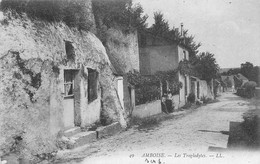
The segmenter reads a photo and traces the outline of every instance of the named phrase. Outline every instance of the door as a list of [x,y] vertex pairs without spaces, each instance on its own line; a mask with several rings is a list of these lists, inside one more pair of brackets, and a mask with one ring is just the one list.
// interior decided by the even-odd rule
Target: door
[[75,126],[74,120],[75,116],[74,117],[75,105],[75,94],[74,96],[75,88],[75,81],[76,71],[74,70],[64,70],[64,91],[63,108],[64,110],[63,114],[63,118],[64,126],[67,130],[67,128],[71,128]]

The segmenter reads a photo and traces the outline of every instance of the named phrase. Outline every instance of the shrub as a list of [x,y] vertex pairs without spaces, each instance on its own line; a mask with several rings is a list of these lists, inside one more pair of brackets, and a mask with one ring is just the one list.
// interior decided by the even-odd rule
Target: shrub
[[184,109],[188,109],[193,105],[189,102],[188,102],[181,108]]
[[134,86],[135,86],[135,99],[136,105],[138,105],[146,103],[151,101],[160,99],[160,84],[158,79],[154,76],[146,76],[142,75],[138,72],[134,71],[136,72],[128,72],[127,74],[127,78],[130,84]]
[[250,139],[251,140],[248,140],[250,146],[259,147],[259,143],[260,145],[258,138],[259,137],[258,132],[260,118],[259,120],[259,114],[258,110],[251,110],[243,114],[243,117],[244,121],[242,122],[242,126],[246,133],[249,135]]
[[88,31],[92,26],[94,20],[91,20],[89,15],[91,14],[87,9],[86,5],[83,4],[87,3],[83,0],[74,1],[66,0],[2,0],[1,5],[1,10],[6,11],[11,9],[13,12],[17,12],[20,16],[24,13],[26,13],[29,18],[33,19],[37,19],[49,22],[57,22],[62,21],[66,23],[69,27],[75,27],[79,29],[80,30],[84,30]]
[[187,99],[189,101],[187,102],[194,103],[195,101],[195,94],[194,93],[190,93]]
[[205,104],[209,103],[212,99],[205,97],[207,96],[202,96],[200,100]]
[[253,81],[248,81],[250,82],[246,82],[242,87],[242,88],[237,89],[237,93],[236,94],[242,97],[250,98],[254,97],[255,93],[255,87],[258,85]]
[[152,102],[151,101],[160,99],[160,89],[158,85],[150,85],[149,84],[140,86],[137,88],[135,90],[136,105],[144,104],[148,102]]

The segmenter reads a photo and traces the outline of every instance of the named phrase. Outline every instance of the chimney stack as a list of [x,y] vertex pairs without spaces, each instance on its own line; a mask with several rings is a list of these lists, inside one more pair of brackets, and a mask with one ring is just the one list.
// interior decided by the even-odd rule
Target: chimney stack
[[185,37],[184,36],[183,31],[183,23],[181,23],[181,38]]
[[185,43],[185,38],[184,34],[183,23],[181,23],[181,41],[184,45]]

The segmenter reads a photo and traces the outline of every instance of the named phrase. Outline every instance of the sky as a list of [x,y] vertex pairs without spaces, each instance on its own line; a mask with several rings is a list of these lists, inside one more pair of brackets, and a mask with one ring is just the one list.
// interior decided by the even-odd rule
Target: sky
[[218,64],[222,68],[240,67],[240,64],[247,61],[260,66],[260,0],[134,0],[134,3],[139,3],[143,6],[144,11],[149,17],[147,21],[150,26],[153,22],[153,12],[160,11],[164,14],[166,21],[167,19],[171,27],[180,28],[180,24],[184,23],[184,28],[189,30],[189,34],[195,35],[195,41],[203,43],[199,50],[202,52],[207,51],[214,54]]

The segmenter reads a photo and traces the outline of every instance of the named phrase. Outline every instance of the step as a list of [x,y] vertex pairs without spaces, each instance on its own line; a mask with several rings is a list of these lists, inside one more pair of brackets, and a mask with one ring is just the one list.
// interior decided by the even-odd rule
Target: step
[[89,131],[85,132],[81,132],[74,135],[70,137],[69,136],[70,140],[72,140],[74,143],[73,148],[74,148],[88,144],[97,140],[97,132],[95,131]]
[[81,128],[79,127],[74,127],[69,129],[65,131],[64,132],[64,136],[69,137],[70,137],[76,134],[81,132]]
[[96,133],[97,131],[97,138],[103,138],[107,136],[111,136],[117,134],[115,133],[119,133],[122,129],[121,125],[119,124],[121,123],[116,122],[114,123],[113,123],[107,126],[97,128]]

